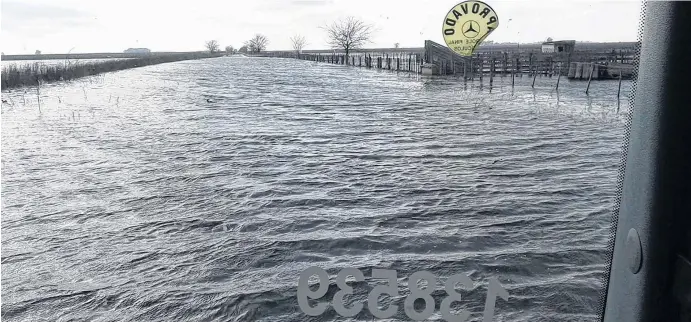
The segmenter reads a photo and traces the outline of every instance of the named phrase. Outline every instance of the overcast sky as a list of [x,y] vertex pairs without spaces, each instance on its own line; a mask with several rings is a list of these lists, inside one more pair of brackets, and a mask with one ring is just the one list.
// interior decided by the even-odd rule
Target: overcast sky
[[[145,47],[155,51],[186,51],[203,50],[205,40],[216,39],[222,46],[231,45],[238,47],[255,33],[262,33],[269,38],[269,50],[290,49],[290,35],[301,34],[310,42],[306,49],[327,49],[324,33],[319,27],[333,20],[350,15],[358,17],[376,26],[376,31],[369,47],[391,47],[398,42],[403,47],[420,47],[427,38],[443,44],[442,24],[447,12],[461,0],[437,0],[423,1],[399,0],[183,0],[1,0],[2,51],[7,54],[21,54],[32,53],[39,48],[43,53],[90,52],[120,52],[129,47]],[[485,0],[499,15],[499,28],[486,39],[498,42],[528,42],[541,41],[547,38],[598,41],[636,41],[641,1],[529,0]]]

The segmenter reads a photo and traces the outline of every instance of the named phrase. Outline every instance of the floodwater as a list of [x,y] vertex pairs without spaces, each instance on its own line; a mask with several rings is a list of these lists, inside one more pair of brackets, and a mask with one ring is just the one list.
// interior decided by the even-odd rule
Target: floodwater
[[76,59],[73,58],[69,59],[55,59],[33,60],[2,60],[2,66],[6,67],[10,65],[17,65],[17,66],[38,64],[48,66],[52,66],[72,64],[89,63],[95,63],[109,61],[113,60],[117,60],[130,59],[128,58],[115,58],[93,59]]
[[495,321],[596,321],[596,307],[605,267],[606,248],[626,118],[629,83],[624,83],[621,102],[617,103],[617,81],[592,82],[589,97],[584,94],[586,83],[560,79],[560,91],[553,90],[557,78],[537,77],[534,90],[529,77],[517,78],[513,91],[510,77],[496,78],[494,87],[450,78],[437,78],[286,59],[226,57],[149,66],[40,88],[40,105],[34,88],[3,93],[2,120],[2,318],[6,321],[255,321],[316,321],[341,319],[331,307],[322,316],[310,317],[301,312],[295,299],[300,272],[312,265],[325,268],[332,278],[328,294],[320,301],[331,301],[337,289],[334,280],[340,268],[357,267],[368,280],[354,285],[356,295],[345,299],[365,303],[365,307],[353,320],[373,321],[365,302],[369,291],[381,281],[370,279],[373,267],[397,270],[400,295],[392,299],[400,308],[392,320],[408,321],[402,303],[408,294],[407,277],[416,271],[428,270],[440,279],[432,294],[437,306],[431,319],[441,320],[439,305],[446,296],[442,282],[454,274],[467,274],[476,284],[452,307],[470,310],[472,322],[481,320],[489,278],[496,277],[510,295],[509,300],[496,299]]

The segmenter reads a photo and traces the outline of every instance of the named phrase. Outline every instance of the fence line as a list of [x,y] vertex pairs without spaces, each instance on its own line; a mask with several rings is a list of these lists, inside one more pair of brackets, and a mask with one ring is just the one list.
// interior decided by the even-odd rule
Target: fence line
[[296,58],[296,59],[319,62],[375,69],[379,69],[420,74],[422,73],[422,67],[423,63],[422,54],[414,52],[395,52],[391,53],[383,52],[362,52],[350,53],[349,55],[332,53],[328,54],[319,53],[313,54],[298,54],[284,52],[286,53],[272,53],[271,57]]
[[572,79],[587,79],[585,94],[589,94],[590,85],[592,80],[605,78],[618,79],[619,83],[617,97],[621,97],[621,83],[628,73],[632,73],[632,65],[612,65],[608,62],[603,62],[597,57],[590,59],[594,62],[571,62],[572,56],[540,55],[533,53],[511,55],[507,52],[499,53],[478,53],[465,60],[435,59],[437,56],[416,52],[360,52],[352,53],[347,56],[342,53],[313,53],[299,54],[288,52],[274,52],[269,56],[276,57],[293,58],[303,60],[367,68],[419,74],[453,75],[457,76],[461,75],[464,81],[473,81],[477,78],[483,83],[484,75],[488,75],[490,87],[494,82],[495,77],[511,77],[511,86],[515,87],[515,77],[532,77],[531,87],[534,88],[537,77],[543,77],[556,78],[555,87],[558,91],[562,75]]

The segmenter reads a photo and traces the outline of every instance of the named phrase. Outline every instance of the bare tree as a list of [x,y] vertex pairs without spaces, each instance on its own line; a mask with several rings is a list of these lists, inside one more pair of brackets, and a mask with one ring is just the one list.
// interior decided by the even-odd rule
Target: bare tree
[[394,45],[394,48],[400,48],[400,43],[396,42]]
[[328,43],[334,48],[344,49],[345,53],[345,61],[348,62],[348,57],[351,50],[361,48],[364,44],[369,43],[373,27],[354,17],[347,17],[322,28],[327,31]]
[[232,47],[234,46],[226,46],[225,49],[226,54],[233,54],[235,51],[236,50]]
[[297,54],[301,53],[302,49],[307,45],[306,39],[302,36],[300,35],[296,35],[290,38],[293,48]]
[[265,36],[261,34],[257,34],[252,38],[244,44],[248,47],[249,51],[253,52],[258,53],[266,49],[266,48],[268,44],[268,38]]
[[220,46],[216,40],[209,40],[211,41],[207,41],[205,45],[206,49],[211,53],[215,53],[219,51],[220,50]]

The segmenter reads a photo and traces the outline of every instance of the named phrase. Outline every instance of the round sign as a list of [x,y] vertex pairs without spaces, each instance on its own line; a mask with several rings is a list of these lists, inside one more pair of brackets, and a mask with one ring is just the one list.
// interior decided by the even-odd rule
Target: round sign
[[465,56],[471,56],[476,47],[494,30],[498,27],[498,17],[495,11],[488,5],[483,2],[470,0],[459,3],[450,10],[444,19],[443,28],[444,39],[448,47],[460,55]]

